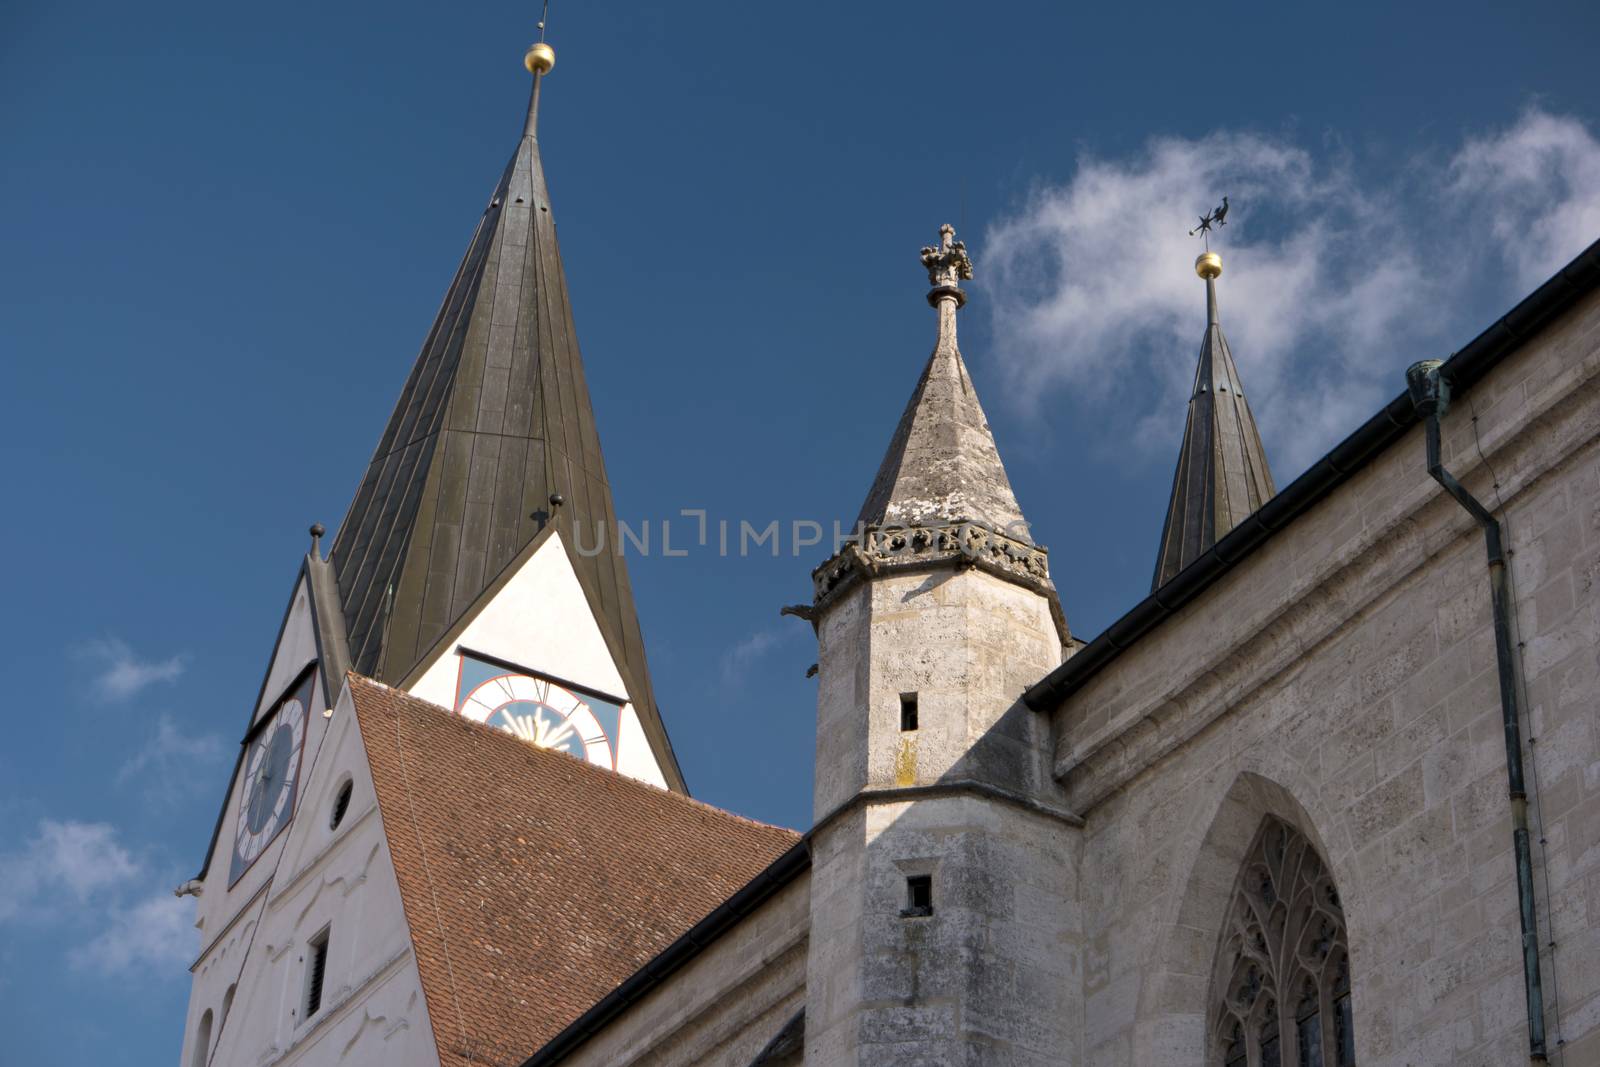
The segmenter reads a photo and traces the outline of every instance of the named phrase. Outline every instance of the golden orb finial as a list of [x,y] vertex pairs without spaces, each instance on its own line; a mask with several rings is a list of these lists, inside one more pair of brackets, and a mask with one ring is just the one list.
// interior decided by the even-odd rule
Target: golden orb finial
[[1199,256],[1195,262],[1195,270],[1200,277],[1208,280],[1217,278],[1222,272],[1222,259],[1218,253],[1211,251],[1206,251]]
[[541,41],[531,45],[525,54],[524,65],[530,74],[540,75],[547,74],[552,70],[555,63],[555,53],[552,47]]

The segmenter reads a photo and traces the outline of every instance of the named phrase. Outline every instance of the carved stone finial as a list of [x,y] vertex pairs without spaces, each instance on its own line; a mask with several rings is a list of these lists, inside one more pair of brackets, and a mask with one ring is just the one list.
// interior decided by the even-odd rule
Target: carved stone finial
[[972,265],[963,242],[955,239],[955,228],[948,223],[940,227],[940,242],[938,246],[924,247],[921,252],[921,261],[928,271],[930,284],[937,289],[957,289],[959,281],[973,279]]

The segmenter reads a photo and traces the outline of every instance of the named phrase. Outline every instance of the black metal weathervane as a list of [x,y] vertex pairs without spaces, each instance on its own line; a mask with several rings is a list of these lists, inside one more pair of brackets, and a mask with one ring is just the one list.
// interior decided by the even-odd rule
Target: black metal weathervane
[[1206,251],[1209,251],[1209,234],[1214,226],[1224,226],[1229,207],[1228,197],[1224,196],[1220,205],[1207,214],[1200,216],[1198,226],[1188,232],[1190,237],[1200,233],[1205,241]]

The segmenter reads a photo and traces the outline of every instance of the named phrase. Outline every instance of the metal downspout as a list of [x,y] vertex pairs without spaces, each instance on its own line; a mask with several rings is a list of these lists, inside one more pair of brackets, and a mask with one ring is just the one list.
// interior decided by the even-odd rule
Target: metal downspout
[[1408,389],[1417,412],[1424,421],[1428,472],[1473,518],[1483,530],[1486,545],[1513,832],[1531,1061],[1547,1061],[1542,984],[1523,761],[1519,703],[1510,626],[1511,612],[1501,526],[1491,513],[1442,466],[1440,418],[1449,405],[1449,384],[1438,372],[1442,361],[1430,360],[1413,364],[1407,371]]

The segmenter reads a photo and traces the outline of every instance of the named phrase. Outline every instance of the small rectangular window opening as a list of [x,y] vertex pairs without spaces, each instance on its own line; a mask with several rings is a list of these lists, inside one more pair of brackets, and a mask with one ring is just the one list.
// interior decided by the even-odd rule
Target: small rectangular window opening
[[308,954],[306,962],[306,983],[301,1022],[308,1020],[320,1010],[324,985],[330,929],[326,928],[308,942]]
[[902,732],[909,732],[918,730],[918,698],[915,692],[900,694],[901,728]]
[[902,917],[925,917],[933,914],[932,897],[932,880],[930,874],[907,877],[907,906],[902,912]]

